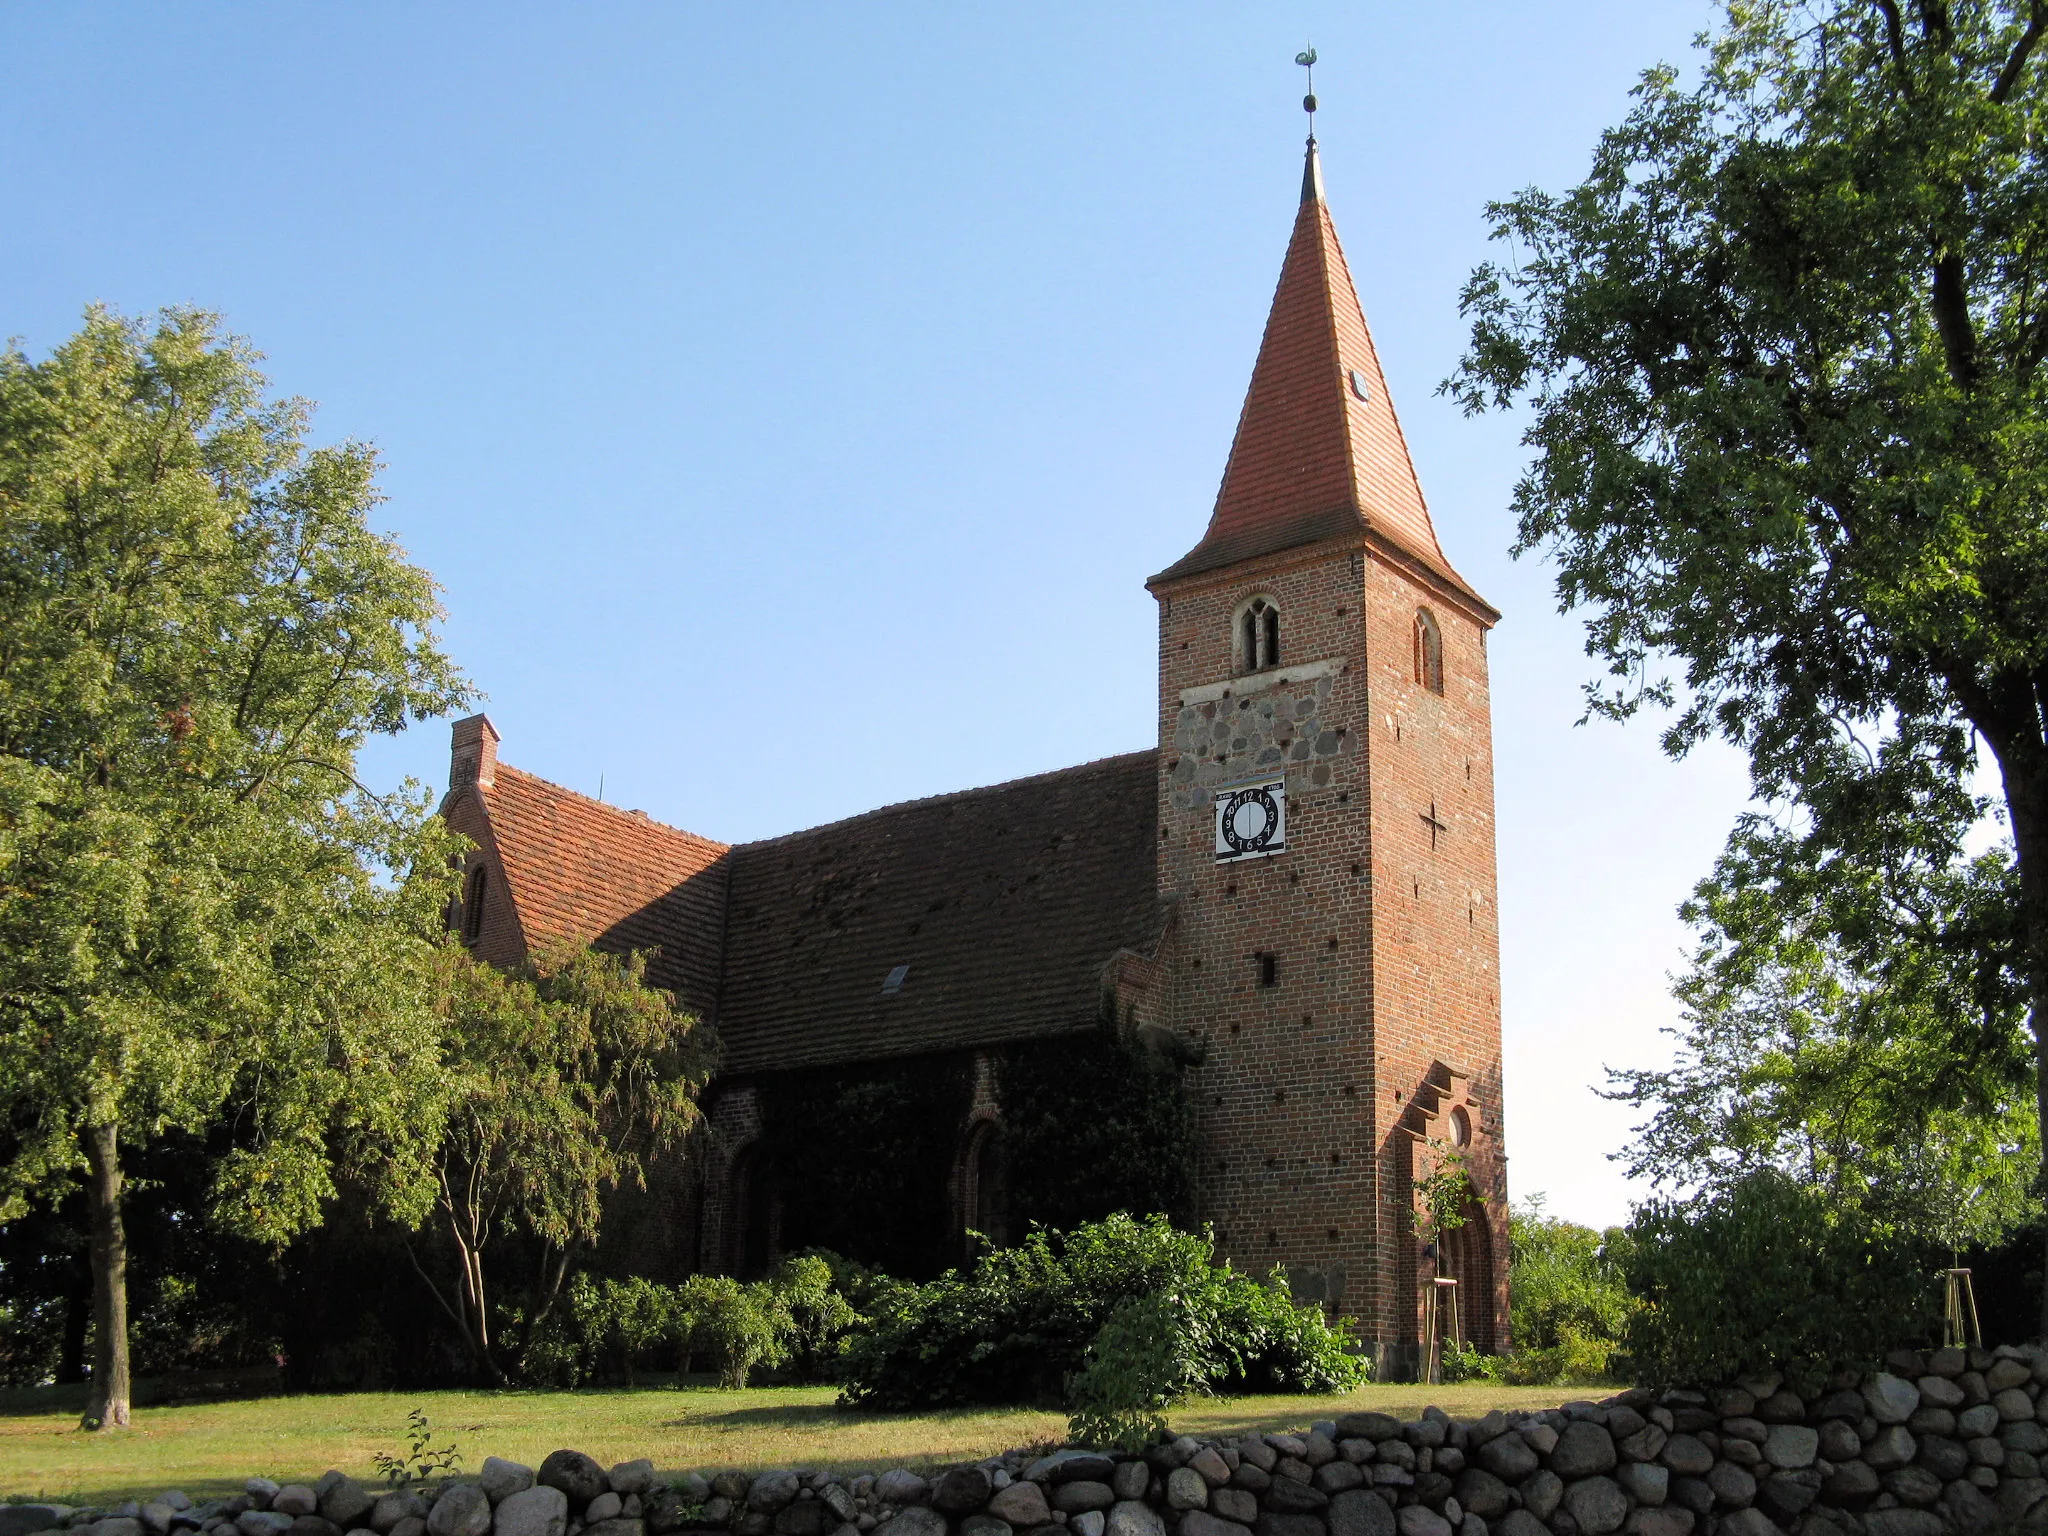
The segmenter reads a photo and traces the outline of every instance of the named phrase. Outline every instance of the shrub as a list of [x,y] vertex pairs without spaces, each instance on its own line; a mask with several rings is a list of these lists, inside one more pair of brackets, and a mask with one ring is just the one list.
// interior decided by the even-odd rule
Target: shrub
[[[890,1408],[1059,1400],[1071,1377],[1097,1410],[1195,1389],[1331,1390],[1363,1379],[1363,1367],[1348,1351],[1348,1330],[1325,1321],[1317,1308],[1292,1304],[1277,1274],[1265,1283],[1213,1262],[1213,1239],[1178,1231],[1161,1215],[1143,1221],[1121,1214],[1059,1234],[1036,1229],[1016,1247],[984,1253],[971,1272],[878,1291],[870,1327],[851,1341],[844,1358],[845,1403]],[[1193,1362],[1186,1367],[1162,1365],[1142,1313],[1128,1313],[1099,1350],[1094,1376],[1088,1376],[1088,1352],[1122,1303],[1143,1297],[1171,1297],[1173,1348]],[[1139,1382],[1135,1395],[1111,1391],[1112,1379]]]
[[1511,1210],[1511,1326],[1516,1351],[1491,1376],[1515,1384],[1542,1385],[1597,1381],[1609,1376],[1612,1356],[1621,1347],[1636,1301],[1629,1289],[1625,1272],[1632,1241],[1622,1227],[1600,1231],[1545,1215],[1540,1194]]
[[1836,1366],[1868,1368],[1890,1347],[1926,1334],[1934,1321],[1933,1256],[1924,1243],[1869,1209],[1766,1169],[1688,1202],[1659,1201],[1641,1208],[1629,1226],[1628,1280],[1643,1304],[1628,1324],[1627,1343],[1633,1374],[1647,1384],[1710,1384],[1778,1369],[1800,1390],[1814,1390]]

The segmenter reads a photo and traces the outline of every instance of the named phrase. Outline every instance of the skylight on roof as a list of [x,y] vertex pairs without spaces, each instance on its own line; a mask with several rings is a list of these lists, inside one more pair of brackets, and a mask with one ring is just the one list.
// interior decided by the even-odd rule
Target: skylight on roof
[[910,967],[906,964],[894,967],[887,973],[882,986],[882,991],[885,996],[895,994],[901,990]]

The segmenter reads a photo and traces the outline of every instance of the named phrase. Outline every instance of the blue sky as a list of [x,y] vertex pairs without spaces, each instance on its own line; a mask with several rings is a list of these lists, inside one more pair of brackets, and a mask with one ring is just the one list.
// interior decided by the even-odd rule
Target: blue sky
[[[899,800],[1036,772],[1150,744],[1155,611],[1141,581],[1188,549],[1205,525],[1293,215],[1303,124],[1295,51],[1313,41],[1328,194],[1446,550],[1507,616],[1492,641],[1511,1185],[1582,1221],[1620,1220],[1632,1195],[1612,1162],[1630,1115],[1592,1097],[1603,1066],[1656,1062],[1686,936],[1672,910],[1710,861],[1747,789],[1740,763],[1717,750],[1671,765],[1648,724],[1575,726],[1588,662],[1538,560],[1510,561],[1509,493],[1524,458],[1514,420],[1467,421],[1433,392],[1459,355],[1458,285],[1486,251],[1485,200],[1576,179],[1642,67],[1683,57],[1713,12],[1699,0],[1589,0],[1582,4],[1011,6],[75,5],[0,9],[0,328],[41,354],[97,299],[132,313],[179,301],[214,307],[264,351],[277,388],[319,401],[318,434],[374,440],[387,460],[381,521],[446,585],[446,642],[486,692],[510,762],[723,840],[767,836]],[[373,776],[445,782],[446,729],[431,725],[371,754]]]

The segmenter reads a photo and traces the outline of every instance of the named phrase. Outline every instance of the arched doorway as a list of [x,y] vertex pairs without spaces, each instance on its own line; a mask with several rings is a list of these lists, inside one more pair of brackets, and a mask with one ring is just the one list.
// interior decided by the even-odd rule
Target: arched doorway
[[1494,1320],[1494,1273],[1491,1232],[1485,1207],[1474,1200],[1465,1203],[1463,1224],[1442,1234],[1437,1273],[1457,1281],[1460,1322],[1465,1343],[1489,1354],[1496,1351]]
[[971,1126],[961,1162],[962,1249],[970,1259],[982,1246],[971,1234],[980,1233],[987,1246],[1000,1247],[1006,1245],[1008,1203],[1007,1164],[1001,1123],[985,1117]]
[[777,1256],[780,1212],[773,1172],[757,1143],[744,1148],[733,1160],[728,1183],[729,1272],[743,1281],[763,1277]]

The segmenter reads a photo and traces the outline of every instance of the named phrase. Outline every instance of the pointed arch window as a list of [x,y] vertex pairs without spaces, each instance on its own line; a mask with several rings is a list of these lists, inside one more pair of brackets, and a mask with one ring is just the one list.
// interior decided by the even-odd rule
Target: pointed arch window
[[461,924],[462,937],[466,943],[475,944],[481,935],[488,882],[487,869],[479,864],[469,874],[462,905]]
[[1440,696],[1445,692],[1441,630],[1429,609],[1421,608],[1416,611],[1414,623],[1414,681]]
[[1241,671],[1252,672],[1276,666],[1280,664],[1280,617],[1277,606],[1270,598],[1259,596],[1246,603],[1239,613],[1235,646]]

